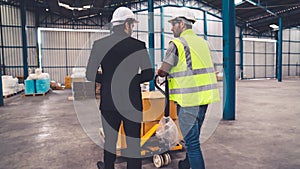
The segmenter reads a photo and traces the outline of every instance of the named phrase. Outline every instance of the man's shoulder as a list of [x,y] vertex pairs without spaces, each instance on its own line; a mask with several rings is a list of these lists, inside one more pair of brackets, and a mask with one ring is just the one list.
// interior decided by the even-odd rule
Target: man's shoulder
[[106,35],[108,36],[105,36],[99,39],[94,41],[95,44],[101,43],[105,43],[111,39],[111,35]]
[[128,43],[133,43],[137,45],[141,45],[145,46],[145,42],[142,41],[132,37],[126,37],[121,38],[117,36],[111,35],[107,35],[109,36],[106,36],[100,39],[94,41],[95,44],[107,43],[108,42],[117,40],[121,41],[125,40],[127,44]]
[[142,41],[132,37],[128,37],[129,41],[133,43],[136,43],[138,45],[144,45],[145,47],[145,42]]

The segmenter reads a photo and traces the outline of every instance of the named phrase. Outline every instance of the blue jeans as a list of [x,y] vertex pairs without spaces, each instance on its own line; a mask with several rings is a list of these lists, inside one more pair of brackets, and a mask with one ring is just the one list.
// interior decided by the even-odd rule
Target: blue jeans
[[190,165],[191,169],[205,169],[205,166],[203,157],[200,145],[200,133],[201,127],[205,118],[205,115],[208,105],[197,106],[193,107],[182,107],[179,105],[177,105],[177,113],[178,113],[180,129],[184,138],[185,143]]

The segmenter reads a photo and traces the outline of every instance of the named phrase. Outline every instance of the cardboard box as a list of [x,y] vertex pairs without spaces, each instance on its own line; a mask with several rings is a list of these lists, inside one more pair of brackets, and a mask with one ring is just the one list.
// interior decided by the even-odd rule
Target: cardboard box
[[64,80],[64,84],[66,89],[71,89],[72,85],[72,80],[70,76],[66,76]]
[[37,79],[36,82],[36,93],[47,93],[45,92],[49,91],[50,87],[50,79]]
[[36,93],[35,80],[25,80],[25,94],[32,94]]
[[[142,92],[143,110],[143,122],[146,122],[159,120],[164,116],[165,102],[165,96],[161,93],[158,91],[152,91],[150,92]],[[170,101],[170,117],[175,120],[175,119],[179,118],[177,116],[177,109],[175,103],[172,101]]]

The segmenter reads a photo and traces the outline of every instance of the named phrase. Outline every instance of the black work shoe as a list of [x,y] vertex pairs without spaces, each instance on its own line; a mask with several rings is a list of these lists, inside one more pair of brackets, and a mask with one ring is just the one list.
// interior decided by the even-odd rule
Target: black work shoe
[[179,169],[190,169],[190,166],[188,158],[187,158],[183,160],[181,160],[179,161],[178,166]]
[[97,164],[98,169],[105,169],[104,164],[102,161],[98,161]]

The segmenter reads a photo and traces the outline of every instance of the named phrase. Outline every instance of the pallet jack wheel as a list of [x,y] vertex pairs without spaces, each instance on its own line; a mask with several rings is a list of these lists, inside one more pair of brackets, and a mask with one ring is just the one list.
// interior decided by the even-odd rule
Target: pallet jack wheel
[[97,164],[98,169],[106,169],[104,167],[104,163],[102,161],[98,161]]
[[164,162],[162,155],[155,154],[153,157],[153,162],[156,168],[159,168],[163,166]]
[[169,153],[165,153],[167,154],[163,154],[164,161],[164,165],[167,165],[171,163],[171,158]]

